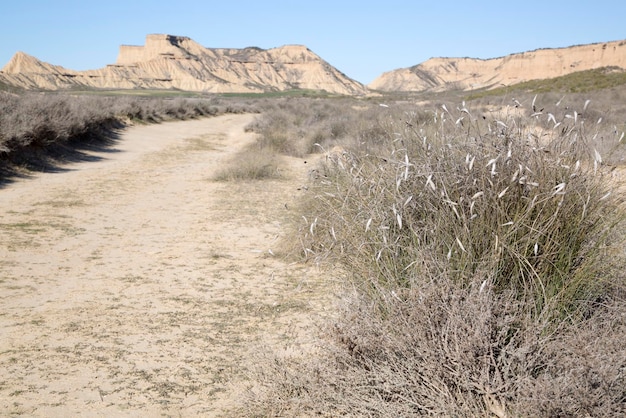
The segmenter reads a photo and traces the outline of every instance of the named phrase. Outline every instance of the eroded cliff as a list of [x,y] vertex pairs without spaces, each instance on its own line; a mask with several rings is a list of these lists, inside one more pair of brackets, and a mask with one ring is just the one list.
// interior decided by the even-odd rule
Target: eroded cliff
[[525,81],[558,77],[575,72],[604,67],[618,67],[626,69],[626,41],[615,41],[605,43],[584,45],[555,49],[544,49],[508,55],[504,57],[491,59],[455,58],[433,58],[413,67],[399,69],[384,73],[367,86],[372,89],[383,91],[440,91],[456,89],[463,90],[470,90],[510,85]]
[[187,37],[155,34],[148,35],[144,46],[121,46],[116,63],[97,70],[75,71],[43,62],[19,51],[0,72],[0,82],[29,89],[40,89],[53,90],[79,88],[118,89],[175,89],[189,91],[222,93],[229,92],[259,92],[298,89],[323,90],[331,93],[353,95],[366,93],[367,89],[361,84],[342,73],[303,45],[291,45],[265,50],[253,47],[241,49],[215,48],[206,48]]

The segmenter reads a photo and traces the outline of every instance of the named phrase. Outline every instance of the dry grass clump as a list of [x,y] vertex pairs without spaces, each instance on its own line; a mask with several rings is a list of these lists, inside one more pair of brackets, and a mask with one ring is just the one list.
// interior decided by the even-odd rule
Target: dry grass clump
[[335,144],[352,142],[359,137],[359,129],[366,117],[363,109],[352,108],[355,102],[351,100],[303,98],[287,98],[285,99],[263,100],[256,104],[261,111],[257,119],[246,128],[248,132],[254,132],[258,134],[256,143],[245,149],[217,173],[215,179],[220,181],[253,180],[280,177],[278,162],[281,155],[300,157],[313,153],[318,153]]
[[557,331],[550,331],[541,324],[519,315],[518,302],[509,296],[480,293],[478,289],[461,288],[451,282],[435,283],[426,282],[410,296],[405,294],[401,300],[389,301],[387,315],[381,316],[368,298],[355,295],[347,298],[333,328],[329,326],[324,346],[319,346],[316,359],[292,357],[272,359],[271,367],[265,367],[260,377],[266,386],[248,406],[247,413],[253,416],[324,416],[381,417],[410,416],[489,417],[575,417],[586,416],[621,417],[625,411],[626,364],[623,343],[626,327],[624,303],[612,304],[577,326],[562,327]]
[[287,98],[264,102],[261,106],[263,110],[262,115],[246,129],[259,134],[259,146],[271,149],[280,154],[301,157],[311,153],[320,152],[322,148],[330,146],[354,137],[364,120],[364,114],[371,105],[367,103],[358,103],[363,109],[355,109],[356,102],[352,99],[322,99],[300,98]]
[[[365,277],[379,271],[377,280],[363,282],[375,292],[380,287],[404,287],[412,285],[411,280],[442,276],[471,285],[477,279],[499,289],[512,287],[523,297],[536,302],[536,315],[556,299],[578,300],[579,293],[593,292],[588,286],[602,286],[595,280],[585,280],[606,267],[607,251],[601,244],[609,240],[617,221],[617,194],[613,193],[599,153],[585,143],[586,137],[578,123],[564,119],[555,131],[551,115],[529,123],[517,115],[487,123],[472,120],[466,109],[455,116],[443,110],[424,123],[419,120],[392,127],[396,136],[384,154],[345,157],[331,160],[325,169],[335,183],[321,185],[316,205],[320,211],[305,237],[304,248],[318,257],[332,255]],[[354,256],[367,253],[368,259]]]
[[294,359],[278,361],[270,372],[276,376],[267,397],[258,398],[256,406],[266,414],[367,416],[619,416],[626,413],[626,349],[621,343],[626,336],[623,197],[596,147],[601,137],[617,146],[621,135],[594,121],[593,126],[573,111],[562,116],[536,111],[531,114],[515,111],[495,113],[493,118],[477,117],[464,105],[452,110],[446,105],[429,112],[389,113],[377,126],[386,126],[388,140],[358,143],[356,147],[340,155],[330,155],[304,206],[299,245],[306,258],[338,263],[349,276],[340,314],[327,331],[328,346],[320,348],[320,361],[303,364]]
[[218,170],[213,179],[217,181],[231,181],[254,180],[273,179],[280,178],[279,163],[279,157],[276,153],[269,149],[252,146],[240,152],[229,162]]
[[492,113],[500,113],[505,108],[528,116],[535,113],[546,115],[553,114],[555,120],[560,121],[577,118],[580,127],[587,135],[587,140],[591,141],[601,154],[607,163],[614,164],[623,164],[626,157],[626,147],[621,146],[625,140],[615,142],[615,138],[620,136],[622,132],[626,132],[626,86],[586,93],[575,93],[567,94],[559,92],[554,92],[538,95],[530,92],[518,91],[505,96],[486,97],[472,101],[474,107],[492,118],[497,117]]

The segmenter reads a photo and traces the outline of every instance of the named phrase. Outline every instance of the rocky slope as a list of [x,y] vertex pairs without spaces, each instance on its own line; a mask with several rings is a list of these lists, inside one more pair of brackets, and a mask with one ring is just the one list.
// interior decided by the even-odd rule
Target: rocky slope
[[555,49],[544,49],[514,54],[499,58],[485,60],[469,58],[434,58],[413,67],[394,70],[383,74],[367,86],[371,89],[385,91],[442,91],[455,89],[468,90],[496,87],[503,85],[510,85],[529,80],[553,78],[575,72],[604,67],[620,67],[626,70],[626,41],[616,41],[599,44],[591,44]]
[[83,71],[75,71],[42,62],[22,52],[18,52],[0,72],[0,83],[31,89],[56,90],[78,88],[121,89],[175,89],[190,91],[222,93],[231,92],[259,92],[298,89],[324,90],[330,93],[347,94],[364,94],[367,90],[363,85],[349,78],[304,46],[292,45],[265,50],[259,48],[229,49],[205,48],[187,37],[156,34],[147,36],[145,46],[121,46],[117,62],[102,69]]

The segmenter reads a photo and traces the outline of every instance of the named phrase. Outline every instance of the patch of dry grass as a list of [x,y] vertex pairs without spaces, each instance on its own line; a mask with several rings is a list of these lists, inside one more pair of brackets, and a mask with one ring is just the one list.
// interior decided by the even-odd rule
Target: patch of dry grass
[[[317,99],[287,98],[264,103],[260,106],[263,110],[262,115],[246,129],[259,134],[259,146],[271,149],[280,154],[301,157],[311,153],[317,153],[338,143],[353,140],[361,125],[368,119],[364,115],[374,106],[369,103],[360,103],[352,99]],[[361,108],[356,108],[357,103]]]
[[[66,94],[25,93],[18,95],[0,91],[0,165],[21,164],[33,160],[33,150],[40,154],[54,154],[71,150],[76,144],[110,136],[112,130],[122,127],[128,123],[148,123],[174,119],[184,119],[228,113],[241,113],[245,111],[256,111],[251,103],[239,101],[214,98],[201,99],[195,98],[178,98],[174,99],[124,96],[77,96]],[[47,158],[39,155],[35,158]]]
[[262,114],[246,128],[248,132],[257,132],[257,139],[255,143],[241,152],[220,170],[215,179],[222,181],[274,178],[280,177],[278,162],[281,155],[303,157],[309,154],[323,152],[326,148],[338,143],[349,143],[355,141],[359,131],[358,126],[366,120],[363,116],[364,110],[353,109],[354,101],[347,99],[325,99],[282,98],[273,100],[262,100],[257,103],[257,107],[262,110]]
[[306,259],[331,264],[348,273],[339,313],[326,328],[316,359],[278,358],[260,373],[271,380],[251,402],[250,411],[262,415],[321,416],[619,416],[625,414],[626,350],[620,342],[625,338],[624,214],[623,195],[599,149],[620,150],[620,132],[593,117],[587,101],[577,110],[571,107],[560,114],[517,106],[489,114],[475,112],[464,104],[454,108],[449,104],[427,111],[400,107],[382,108],[370,128],[350,133],[361,140],[346,144],[342,153],[329,154],[301,209],[296,248]]
[[239,153],[230,161],[218,170],[212,180],[221,181],[239,181],[252,180],[275,179],[281,177],[279,169],[279,156],[272,150],[254,146],[246,149]]

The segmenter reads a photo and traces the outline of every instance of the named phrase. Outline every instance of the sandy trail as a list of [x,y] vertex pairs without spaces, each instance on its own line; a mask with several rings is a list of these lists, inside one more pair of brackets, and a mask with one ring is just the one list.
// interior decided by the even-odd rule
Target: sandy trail
[[253,119],[254,115],[225,115],[216,118],[133,127],[123,133],[113,152],[101,153],[102,161],[70,164],[68,170],[13,183],[0,190],[0,412],[8,416],[229,416],[228,410],[237,405],[247,384],[247,373],[258,350],[306,343],[312,313],[321,307],[318,273],[299,264],[289,265],[269,253],[282,231],[281,220],[305,177],[303,161],[285,159],[287,179],[234,184],[211,182],[211,174],[255,137],[242,129]]

